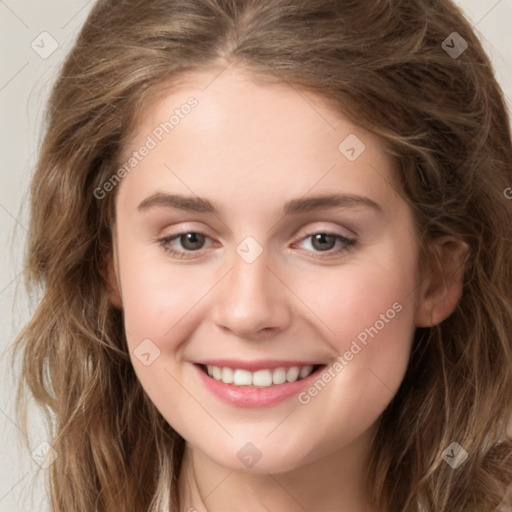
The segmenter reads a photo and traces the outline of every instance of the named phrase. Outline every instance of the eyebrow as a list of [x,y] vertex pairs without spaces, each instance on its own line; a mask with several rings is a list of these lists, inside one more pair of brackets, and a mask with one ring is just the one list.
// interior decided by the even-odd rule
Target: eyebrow
[[[371,208],[382,214],[383,210],[381,206],[368,197],[351,194],[329,194],[303,198],[293,199],[286,202],[283,211],[284,215],[301,213],[330,208],[339,207],[344,208],[362,206]],[[154,207],[166,207],[201,213],[211,213],[217,215],[221,209],[208,199],[196,197],[156,192],[142,201],[137,208],[141,212]]]

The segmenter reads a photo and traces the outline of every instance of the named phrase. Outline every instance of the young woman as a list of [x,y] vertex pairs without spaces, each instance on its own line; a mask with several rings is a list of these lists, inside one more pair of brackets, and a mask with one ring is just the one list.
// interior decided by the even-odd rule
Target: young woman
[[29,284],[42,288],[38,308],[14,345],[24,364],[17,402],[21,419],[28,390],[51,420],[49,483],[52,512],[198,511],[483,512],[511,510],[512,440],[507,427],[512,414],[512,207],[512,140],[504,97],[480,43],[462,14],[450,1],[222,0],[101,1],[96,3],[62,69],[49,103],[47,130],[33,182],[26,276]]

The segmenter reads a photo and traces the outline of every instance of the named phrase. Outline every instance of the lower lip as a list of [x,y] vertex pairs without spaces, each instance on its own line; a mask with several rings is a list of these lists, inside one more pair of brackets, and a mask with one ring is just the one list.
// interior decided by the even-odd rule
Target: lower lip
[[240,407],[255,408],[270,407],[298,394],[305,388],[311,385],[312,382],[318,378],[318,374],[322,372],[326,365],[319,368],[307,377],[297,381],[264,387],[259,388],[233,385],[218,381],[206,374],[199,365],[193,364],[200,377],[208,389],[215,395],[221,399],[233,405]]

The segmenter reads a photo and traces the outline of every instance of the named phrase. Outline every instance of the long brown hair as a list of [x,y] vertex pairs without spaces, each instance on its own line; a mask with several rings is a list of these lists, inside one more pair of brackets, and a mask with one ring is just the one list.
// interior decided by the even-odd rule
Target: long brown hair
[[[27,390],[43,409],[51,425],[51,444],[59,455],[49,468],[52,512],[154,512],[171,503],[173,512],[180,510],[176,487],[183,451],[183,440],[168,424],[142,390],[130,362],[121,313],[108,301],[105,269],[112,252],[115,190],[100,200],[93,193],[117,172],[122,151],[145,106],[173,88],[188,71],[219,70],[235,64],[257,79],[286,84],[321,96],[355,123],[380,136],[393,160],[401,195],[413,207],[421,245],[421,261],[436,266],[431,240],[446,234],[465,241],[471,249],[464,265],[463,295],[452,315],[438,326],[417,329],[409,366],[399,391],[380,418],[368,474],[368,491],[374,511],[491,512],[512,501],[505,491],[512,482],[512,440],[506,428],[512,413],[512,202],[504,192],[512,186],[512,141],[506,105],[487,55],[461,11],[448,0],[103,0],[94,6],[62,68],[48,104],[45,135],[31,188],[31,213],[25,274],[28,290],[41,290],[36,310],[14,344],[13,358],[22,353],[22,373],[17,395],[17,413],[24,426]],[[441,456],[454,441],[469,453],[466,463],[454,470]]]

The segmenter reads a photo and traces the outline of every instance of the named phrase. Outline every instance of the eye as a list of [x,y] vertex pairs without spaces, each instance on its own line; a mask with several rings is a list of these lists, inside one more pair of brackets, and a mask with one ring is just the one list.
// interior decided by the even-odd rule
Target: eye
[[[323,252],[328,253],[327,256],[320,255],[314,257],[323,259],[337,256],[347,251],[356,243],[355,239],[348,238],[339,234],[331,232],[317,232],[315,233],[311,233],[302,238],[302,242],[311,239],[311,246],[316,250],[313,252]],[[341,245],[333,250],[336,245],[338,241]]]
[[[164,251],[178,258],[193,258],[200,257],[190,254],[196,252],[201,251],[208,236],[202,232],[189,231],[170,235],[158,240]],[[313,252],[327,253],[327,256],[313,256],[322,259],[334,257],[348,251],[356,242],[356,240],[331,232],[318,232],[311,233],[302,238],[301,243],[311,238],[311,245],[314,250]],[[184,249],[179,249],[172,245],[173,241],[178,241]],[[338,241],[341,245],[334,249]]]
[[[179,258],[195,257],[197,256],[188,256],[188,253],[202,250],[205,239],[210,238],[202,232],[185,232],[171,235],[158,240],[163,249],[167,252]],[[175,240],[179,241],[182,246],[186,250],[178,249],[169,244]]]

